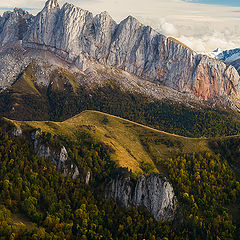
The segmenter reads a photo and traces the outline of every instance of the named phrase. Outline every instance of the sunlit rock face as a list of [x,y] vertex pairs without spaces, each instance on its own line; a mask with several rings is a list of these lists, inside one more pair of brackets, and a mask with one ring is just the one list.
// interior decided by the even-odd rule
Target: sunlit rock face
[[4,14],[0,21],[0,44],[3,45],[12,41],[23,40],[22,46],[26,49],[38,49],[50,51],[64,59],[76,65],[79,69],[84,71],[102,64],[116,67],[145,79],[163,84],[178,91],[193,94],[200,99],[207,100],[221,96],[226,96],[239,95],[239,75],[235,68],[217,60],[197,53],[172,38],[167,38],[151,28],[143,25],[131,15],[118,24],[105,12],[99,14],[95,16],[90,12],[66,3],[61,9],[56,0],[48,0],[40,13],[34,17],[23,10],[16,10],[12,13],[8,13]]
[[147,177],[143,175],[138,179],[136,184],[131,182],[130,178],[119,175],[111,180],[111,181],[107,186],[105,192],[105,197],[109,199],[113,199],[121,203],[126,208],[132,205],[139,207],[145,207],[148,211],[152,213],[154,217],[157,221],[161,220],[164,221],[169,220],[173,220],[176,212],[177,207],[177,203],[176,199],[172,185],[168,182],[166,178],[162,178],[159,174],[152,174]]

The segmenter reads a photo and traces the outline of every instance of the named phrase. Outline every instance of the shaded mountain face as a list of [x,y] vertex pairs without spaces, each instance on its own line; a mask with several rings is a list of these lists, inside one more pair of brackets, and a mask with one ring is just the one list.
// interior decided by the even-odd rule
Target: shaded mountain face
[[235,67],[235,68],[238,72],[240,75],[240,56],[238,59],[230,63],[231,65]]
[[2,17],[0,19],[0,42],[1,46],[3,46],[8,43],[17,41],[23,39],[23,37],[29,29],[29,28],[33,22],[34,17],[26,11],[25,11],[21,9],[15,8],[13,12],[8,11],[4,13]]
[[[118,24],[105,12],[95,16],[91,13],[67,3],[61,9],[56,0],[48,0],[41,12],[35,17],[21,10],[15,10],[14,13],[7,13],[1,19],[0,45],[6,46],[13,41],[21,40],[21,46],[25,49],[48,50],[68,62],[73,64],[82,71],[94,68],[95,69],[102,65],[107,65],[116,67],[142,78],[162,84],[180,92],[184,92],[195,95],[199,99],[207,100],[221,96],[234,96],[240,93],[239,76],[236,70],[233,66],[228,66],[224,63],[196,53],[190,49],[173,39],[165,37],[152,29],[151,27],[143,25],[134,18],[130,16]],[[12,84],[16,79],[12,78],[7,80],[0,79],[2,88]],[[0,68],[4,68],[4,64],[0,63]],[[19,69],[24,68],[21,65]],[[16,72],[20,73],[21,69]]]
[[221,60],[227,63],[231,63],[239,59],[240,59],[240,48],[235,48],[237,49],[226,50],[219,53],[218,54],[216,57],[216,59]]
[[235,68],[238,72],[240,75],[240,48],[235,48],[237,49],[232,49],[223,51],[218,53],[215,57],[216,59],[224,61],[227,64],[229,64],[235,67]]

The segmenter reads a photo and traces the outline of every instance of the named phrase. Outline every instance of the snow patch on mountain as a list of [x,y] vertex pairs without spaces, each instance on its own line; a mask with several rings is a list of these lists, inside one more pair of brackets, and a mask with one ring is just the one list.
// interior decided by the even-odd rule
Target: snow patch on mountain
[[240,48],[232,49],[223,50],[219,48],[218,48],[212,52],[206,52],[201,54],[206,55],[210,57],[215,59],[224,61],[225,63],[229,64],[239,59],[240,59]]
[[226,50],[222,52],[217,55],[216,59],[221,60],[222,60],[227,63],[230,63],[235,61],[240,58],[240,48],[235,48],[237,49]]

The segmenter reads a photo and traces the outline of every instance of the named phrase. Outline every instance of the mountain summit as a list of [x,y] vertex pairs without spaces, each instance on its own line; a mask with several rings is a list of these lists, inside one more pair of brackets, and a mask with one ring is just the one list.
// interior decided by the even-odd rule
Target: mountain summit
[[[22,40],[22,46],[26,49],[46,50],[59,56],[67,61],[75,64],[80,70],[84,71],[89,68],[95,68],[100,65],[104,64],[109,66],[116,67],[144,79],[168,86],[178,91],[193,94],[200,99],[207,100],[221,96],[234,96],[240,94],[239,75],[235,68],[222,62],[197,53],[172,38],[167,38],[150,27],[142,25],[138,20],[130,16],[125,19],[118,24],[105,12],[95,16],[90,12],[67,3],[61,8],[56,0],[49,0],[42,11],[35,17],[25,12],[20,14],[12,13],[5,14],[0,20],[0,45],[5,46],[13,41]],[[0,86],[6,87],[1,82]],[[16,81],[13,78],[10,83]]]
[[47,7],[48,10],[51,9],[59,8],[59,5],[57,0],[48,0],[45,5],[45,10]]

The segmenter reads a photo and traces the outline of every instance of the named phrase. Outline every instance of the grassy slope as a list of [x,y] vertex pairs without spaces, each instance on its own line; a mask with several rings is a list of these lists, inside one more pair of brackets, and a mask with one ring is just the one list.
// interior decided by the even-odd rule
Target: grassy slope
[[30,94],[39,96],[41,95],[34,85],[34,83],[36,80],[35,74],[34,71],[34,65],[30,64],[26,69],[25,71],[19,78],[12,86],[12,90],[14,91],[15,95],[23,94]]
[[[69,138],[76,142],[78,134],[84,131],[89,133],[96,139],[112,147],[115,151],[112,155],[112,159],[118,163],[122,167],[127,167],[136,173],[142,172],[142,164],[147,163],[153,167],[153,171],[157,171],[161,169],[161,166],[155,167],[152,154],[150,157],[149,152],[153,153],[161,158],[166,158],[170,157],[174,154],[182,152],[185,153],[196,152],[209,150],[208,145],[208,141],[205,139],[189,138],[167,133],[117,117],[107,114],[95,111],[84,111],[78,115],[63,122],[43,122],[31,121],[23,122],[13,121],[16,126],[23,128],[29,126],[35,128],[39,128],[43,131]],[[147,148],[150,147],[144,143],[151,142],[151,151]]]

